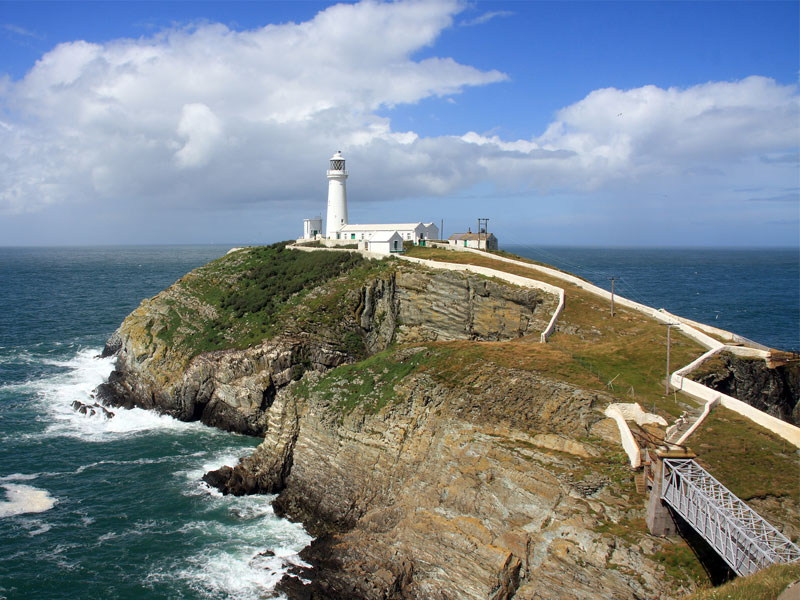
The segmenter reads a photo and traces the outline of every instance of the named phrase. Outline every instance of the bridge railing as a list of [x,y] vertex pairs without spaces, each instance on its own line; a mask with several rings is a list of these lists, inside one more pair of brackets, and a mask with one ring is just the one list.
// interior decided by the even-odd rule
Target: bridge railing
[[747,575],[777,562],[792,562],[800,560],[800,549],[782,534],[691,459],[664,459],[662,498],[696,530],[719,554],[738,575]]

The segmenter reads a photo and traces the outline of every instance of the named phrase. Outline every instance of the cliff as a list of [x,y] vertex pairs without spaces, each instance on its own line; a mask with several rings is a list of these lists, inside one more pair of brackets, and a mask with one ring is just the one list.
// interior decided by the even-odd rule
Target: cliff
[[770,367],[763,360],[743,358],[727,353],[723,353],[709,360],[696,372],[691,374],[692,379],[718,391],[743,401],[762,411],[800,427],[800,365],[796,362]]
[[[637,492],[614,425],[601,414],[607,403],[632,396],[670,419],[688,407],[663,394],[661,337],[664,328],[642,315],[620,309],[612,320],[604,303],[582,290],[571,289],[552,344],[537,343],[557,304],[555,296],[471,274],[435,270],[396,260],[368,261],[350,253],[290,251],[281,244],[235,252],[189,274],[135,310],[110,339],[106,352],[117,354],[117,369],[98,391],[105,404],[144,407],[265,439],[253,454],[234,466],[206,474],[205,481],[229,494],[275,493],[275,511],[302,522],[317,539],[302,554],[312,568],[285,578],[279,588],[291,598],[493,598],[674,598],[707,579],[690,548],[648,535],[644,523],[645,496]],[[674,335],[671,356],[683,365],[703,353],[692,341]]]
[[[352,254],[306,253],[285,250],[281,244],[266,248],[242,250],[194,271],[157,296],[142,302],[110,339],[105,354],[117,354],[116,370],[98,391],[106,405],[154,409],[182,420],[199,420],[209,425],[256,436],[266,433],[268,409],[280,389],[308,371],[321,372],[381,351],[393,343],[457,339],[494,340],[515,338],[544,330],[557,299],[533,290],[518,289],[477,276],[427,270],[394,261],[366,261]],[[265,273],[257,272],[264,264],[271,266]]]
[[303,579],[286,578],[279,588],[293,598],[596,598],[600,589],[604,598],[671,597],[681,585],[665,578],[656,557],[668,544],[646,534],[642,528],[643,496],[637,495],[614,435],[599,409],[609,398],[518,369],[498,367],[471,353],[468,343],[406,345],[380,354],[354,368],[343,366],[324,374],[315,373],[282,389],[269,410],[269,425],[263,444],[237,467],[208,474],[206,480],[229,493],[277,492],[276,512],[301,520],[317,539],[302,555],[314,568],[295,573]]

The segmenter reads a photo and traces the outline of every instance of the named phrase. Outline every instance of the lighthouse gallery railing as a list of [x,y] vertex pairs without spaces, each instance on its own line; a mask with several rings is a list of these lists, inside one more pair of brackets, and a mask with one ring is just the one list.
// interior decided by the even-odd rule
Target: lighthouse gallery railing
[[662,498],[696,530],[720,555],[737,574],[746,575],[777,562],[792,562],[800,560],[800,549],[788,539],[691,459],[664,459]]

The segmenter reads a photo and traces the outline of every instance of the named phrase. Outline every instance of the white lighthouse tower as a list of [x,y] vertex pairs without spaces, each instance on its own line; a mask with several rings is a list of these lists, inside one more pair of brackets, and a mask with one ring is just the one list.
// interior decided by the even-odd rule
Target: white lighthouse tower
[[329,182],[325,238],[336,239],[341,228],[348,224],[346,190],[346,181],[348,174],[345,168],[345,160],[339,150],[330,158],[330,167],[326,174]]

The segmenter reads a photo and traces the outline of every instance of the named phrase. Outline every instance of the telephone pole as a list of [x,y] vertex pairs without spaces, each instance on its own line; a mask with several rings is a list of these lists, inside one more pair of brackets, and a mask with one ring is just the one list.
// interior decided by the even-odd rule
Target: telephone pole
[[615,276],[614,278],[613,276],[609,278],[611,282],[611,317],[614,317],[614,288]]

